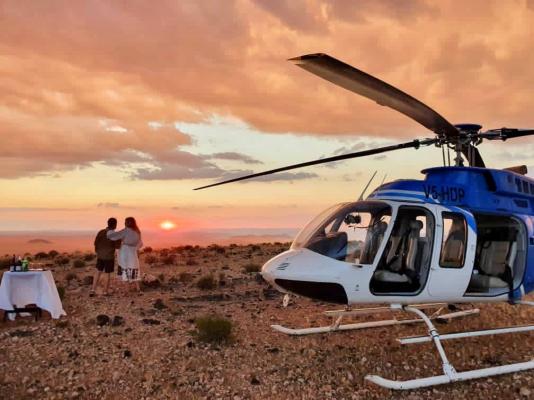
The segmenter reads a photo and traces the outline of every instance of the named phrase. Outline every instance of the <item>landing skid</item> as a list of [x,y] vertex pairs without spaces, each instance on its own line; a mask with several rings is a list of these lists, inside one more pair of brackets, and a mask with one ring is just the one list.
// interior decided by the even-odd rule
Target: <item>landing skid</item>
[[[357,330],[398,325],[404,325],[424,322],[422,318],[408,319],[393,319],[345,324],[341,324],[343,318],[352,316],[381,313],[395,311],[399,311],[399,309],[393,309],[390,307],[375,307],[371,308],[366,308],[351,310],[346,310],[326,311],[324,314],[330,317],[335,318],[331,325],[325,326],[293,329],[279,325],[270,325],[273,330],[292,336],[300,336],[341,331]],[[411,306],[417,309],[438,309],[430,317],[432,320],[445,321],[456,318],[480,313],[478,309],[473,309],[460,311],[444,314],[440,314],[446,308],[447,304],[443,303],[434,303],[432,304],[422,304]]]
[[[429,329],[428,336],[416,337],[400,339],[401,344],[407,344],[433,341],[442,361],[443,375],[415,379],[404,381],[391,380],[375,375],[367,375],[365,379],[385,388],[397,390],[404,390],[421,388],[444,384],[518,372],[527,370],[534,369],[534,360],[526,362],[505,365],[461,372],[457,372],[448,359],[442,346],[441,341],[469,337],[504,334],[518,332],[534,331],[534,325],[505,328],[448,334],[440,336],[429,317],[424,312],[417,308],[413,307],[402,307],[403,310],[417,315],[423,320]],[[520,304],[534,306],[533,302],[517,302]]]

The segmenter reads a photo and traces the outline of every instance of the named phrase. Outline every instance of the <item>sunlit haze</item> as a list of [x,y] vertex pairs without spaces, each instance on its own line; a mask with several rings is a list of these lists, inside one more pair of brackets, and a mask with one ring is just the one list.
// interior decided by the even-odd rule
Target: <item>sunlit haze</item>
[[[432,137],[432,133],[407,118],[312,75],[286,61],[290,57],[319,52],[327,53],[390,83],[428,104],[453,123],[467,122],[480,123],[487,129],[504,127],[534,128],[533,63],[533,1],[357,1],[297,0],[292,2],[243,0],[211,1],[188,0],[152,2],[95,2],[73,1],[35,2],[3,1],[0,7],[0,115],[1,163],[0,232],[92,232],[105,226],[108,217],[117,217],[121,228],[125,217],[134,216],[144,232],[172,233],[229,231],[235,236],[288,235],[332,203],[356,199],[374,171],[378,171],[374,185],[385,179],[418,178],[422,169],[442,163],[439,148],[409,149],[372,157],[297,170],[246,183],[238,183],[195,192],[191,189],[223,179],[290,164],[417,138]],[[531,137],[514,141],[482,144],[480,148],[489,166],[501,168],[525,163],[534,172],[534,145]]]

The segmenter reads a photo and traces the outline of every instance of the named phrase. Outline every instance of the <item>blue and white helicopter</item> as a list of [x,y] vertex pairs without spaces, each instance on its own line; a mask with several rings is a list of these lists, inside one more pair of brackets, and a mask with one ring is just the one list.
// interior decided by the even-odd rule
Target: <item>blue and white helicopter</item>
[[[346,305],[344,310],[326,312],[335,320],[330,326],[295,329],[274,325],[274,329],[290,335],[300,335],[413,323],[426,323],[429,335],[399,339],[404,344],[433,341],[442,360],[443,375],[401,381],[396,381],[373,375],[366,376],[367,380],[389,389],[410,389],[534,369],[534,360],[488,368],[459,372],[450,364],[440,341],[469,337],[533,331],[534,325],[500,328],[440,335],[431,320],[446,320],[478,313],[478,309],[466,308],[464,303],[508,302],[515,305],[534,306],[534,302],[522,300],[523,296],[534,290],[534,180],[526,176],[526,166],[511,167],[503,170],[487,168],[476,146],[487,140],[505,140],[532,135],[534,131],[505,128],[482,131],[480,125],[471,124],[453,125],[429,107],[395,87],[325,54],[310,54],[289,60],[300,67],[333,83],[406,115],[435,133],[435,137],[301,163],[204,186],[200,189],[309,166],[372,155],[402,149],[434,145],[442,149],[444,166],[424,169],[424,180],[405,179],[381,184],[366,199],[332,206],[316,217],[297,235],[290,249],[267,262],[262,269],[262,276],[281,292]],[[412,319],[392,319],[368,322],[341,324],[343,317],[380,313],[385,311],[415,313]],[[352,309],[353,304],[389,304],[390,306]]]

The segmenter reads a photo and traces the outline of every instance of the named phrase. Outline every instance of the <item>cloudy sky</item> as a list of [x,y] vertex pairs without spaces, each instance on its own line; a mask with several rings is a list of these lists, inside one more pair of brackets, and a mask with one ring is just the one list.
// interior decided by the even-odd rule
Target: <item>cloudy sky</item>
[[[437,149],[411,150],[280,174],[276,180],[230,185],[194,193],[191,188],[222,179],[293,163],[432,135],[411,120],[311,75],[285,60],[302,54],[325,52],[387,81],[427,103],[452,122],[477,122],[487,127],[534,127],[534,27],[534,2],[523,0],[476,1],[314,0],[65,1],[25,2],[5,0],[0,1],[0,186],[0,230],[95,229],[107,215],[135,215],[146,228],[155,228],[161,220],[172,219],[182,229],[299,226],[327,205],[356,198],[375,169],[381,178],[419,177],[420,170],[442,158]],[[531,138],[506,143],[484,144],[481,149],[489,165],[500,168],[524,163],[534,171],[534,145]]]

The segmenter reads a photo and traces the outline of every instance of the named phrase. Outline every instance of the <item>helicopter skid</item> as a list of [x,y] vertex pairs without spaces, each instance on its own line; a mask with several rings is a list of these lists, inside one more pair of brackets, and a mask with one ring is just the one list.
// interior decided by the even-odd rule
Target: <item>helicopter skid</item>
[[[439,335],[430,318],[417,308],[409,307],[403,307],[403,310],[416,314],[424,321],[428,328],[428,336],[414,337],[399,339],[402,344],[419,343],[433,341],[442,361],[443,375],[400,381],[387,379],[377,375],[367,375],[365,379],[384,388],[396,390],[404,390],[415,389],[451,383],[494,376],[534,369],[534,358],[530,361],[460,372],[457,372],[449,362],[441,343],[442,340],[457,339],[467,337],[471,337],[512,333],[521,332],[525,332],[534,330],[534,325],[526,326],[519,326],[477,331],[452,333],[452,334]],[[522,304],[533,306],[534,304],[527,302],[522,302]]]
[[[273,330],[292,336],[299,336],[334,332],[341,331],[358,330],[381,327],[419,323],[424,322],[422,318],[408,319],[393,319],[374,321],[345,324],[341,324],[342,319],[347,316],[371,314],[388,311],[388,312],[402,310],[400,309],[385,307],[378,307],[374,308],[366,308],[351,310],[345,310],[327,311],[323,314],[333,317],[337,317],[335,321],[329,326],[325,326],[305,328],[290,328],[280,325],[270,325]],[[473,309],[454,312],[446,314],[440,314],[446,304],[437,303],[435,304],[423,304],[412,306],[418,309],[437,308],[439,309],[429,318],[441,321],[447,321],[456,318],[480,313],[478,309]]]
[[271,325],[271,328],[282,333],[293,336],[298,336],[324,333],[340,331],[355,330],[388,326],[417,323],[423,321],[420,319],[400,320],[392,319],[390,320],[385,320],[366,322],[348,324],[344,324],[316,327],[292,329],[279,325]]
[[382,387],[395,390],[405,390],[422,388],[444,384],[488,377],[534,369],[534,360],[532,361],[480,369],[461,372],[455,372],[450,376],[446,374],[435,376],[402,381],[391,380],[375,375],[367,375],[365,379]]

